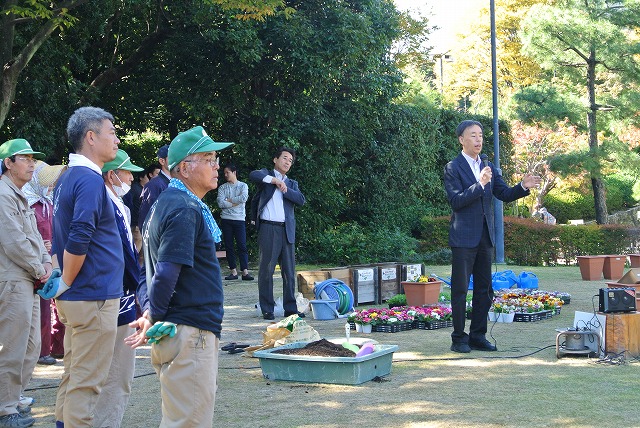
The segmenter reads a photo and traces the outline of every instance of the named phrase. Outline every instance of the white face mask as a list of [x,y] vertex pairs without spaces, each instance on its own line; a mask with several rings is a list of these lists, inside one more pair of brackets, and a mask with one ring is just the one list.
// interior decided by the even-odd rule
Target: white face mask
[[114,173],[115,177],[117,178],[120,183],[120,186],[113,184],[112,186],[115,193],[119,198],[121,198],[129,192],[131,188],[128,184],[122,182],[117,175],[117,174]]

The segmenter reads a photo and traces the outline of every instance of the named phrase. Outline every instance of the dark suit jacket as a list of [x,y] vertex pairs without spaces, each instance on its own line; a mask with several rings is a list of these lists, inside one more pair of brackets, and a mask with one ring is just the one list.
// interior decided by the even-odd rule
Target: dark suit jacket
[[152,178],[143,188],[140,198],[140,204],[138,214],[138,226],[141,232],[142,231],[144,222],[151,207],[158,197],[168,186],[170,180],[163,173],[159,173],[156,177]]
[[492,170],[493,177],[490,183],[483,188],[476,179],[465,157],[461,154],[445,166],[444,177],[445,188],[449,202],[452,208],[452,213],[450,225],[449,242],[450,247],[476,248],[479,244],[483,229],[483,221],[487,224],[492,244],[495,245],[494,217],[492,203],[492,195],[505,202],[510,202],[530,194],[519,183],[515,186],[509,187],[498,173],[491,162],[488,163]]
[[[295,205],[302,206],[305,202],[305,197],[299,190],[297,181],[292,180],[287,177],[284,181],[287,186],[287,192],[283,194],[283,198],[285,217],[285,226],[288,243],[292,244],[295,243],[295,232],[296,224],[294,210]],[[274,171],[266,169],[252,171],[249,175],[249,179],[258,185],[260,192],[256,221],[256,228],[259,230],[261,219],[261,215],[266,205],[272,197],[277,187],[272,184],[268,184],[261,181],[268,175],[275,176]]]

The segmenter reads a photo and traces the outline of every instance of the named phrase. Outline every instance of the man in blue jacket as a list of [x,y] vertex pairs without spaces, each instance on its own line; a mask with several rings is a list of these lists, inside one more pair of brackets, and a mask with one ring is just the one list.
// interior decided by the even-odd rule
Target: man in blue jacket
[[302,206],[305,202],[305,197],[299,189],[297,181],[291,179],[286,176],[295,159],[295,150],[288,148],[279,148],[273,159],[274,167],[272,171],[265,169],[252,171],[249,176],[250,180],[259,185],[259,196],[256,219],[256,227],[258,231],[259,259],[258,282],[260,307],[265,320],[274,320],[273,274],[277,263],[279,263],[283,280],[283,304],[285,316],[298,314],[295,296],[295,234],[296,224],[294,210],[294,206]]
[[[506,184],[499,173],[481,152],[483,143],[483,127],[478,121],[464,120],[457,128],[456,133],[463,152],[446,165],[444,173],[445,188],[452,211],[449,239],[449,244],[452,250],[452,270],[451,291],[453,326],[451,351],[468,354],[471,350],[496,351],[496,346],[488,341],[485,336],[487,329],[487,315],[491,305],[493,295],[491,275],[491,267],[494,249],[494,229],[493,196],[505,202],[510,202],[529,194],[529,189],[540,184],[541,178],[527,173],[520,183],[511,188]],[[472,317],[469,334],[465,333],[466,299],[470,277],[473,273],[474,280],[472,309]]]
[[66,328],[64,343],[64,369],[56,400],[56,427],[92,427],[94,409],[101,387],[107,376],[114,350],[119,304],[122,291],[124,264],[122,246],[116,223],[114,210],[103,181],[101,167],[116,157],[119,141],[116,135],[112,115],[100,108],[82,107],[75,111],[68,121],[67,134],[75,152],[69,155],[69,168],[59,179],[54,191],[54,226],[53,249],[61,271],[51,277],[40,294],[45,298],[55,298],[60,318]]

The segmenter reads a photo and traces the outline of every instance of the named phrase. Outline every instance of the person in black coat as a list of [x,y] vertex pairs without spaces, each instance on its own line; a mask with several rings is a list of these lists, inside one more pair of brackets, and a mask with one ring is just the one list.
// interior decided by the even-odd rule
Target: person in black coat
[[[444,172],[444,184],[448,199],[452,209],[449,238],[449,244],[452,250],[452,266],[451,291],[453,327],[451,351],[467,353],[471,350],[497,351],[496,346],[488,341],[485,336],[487,329],[487,315],[492,303],[493,295],[491,273],[495,239],[493,205],[493,196],[505,202],[510,202],[528,195],[530,188],[539,186],[541,178],[527,173],[519,183],[510,188],[503,180],[500,173],[486,157],[480,154],[483,146],[483,127],[478,121],[464,120],[457,128],[456,133],[463,152],[446,165]],[[466,299],[471,274],[474,278],[472,309],[472,317],[469,334],[465,333]]]

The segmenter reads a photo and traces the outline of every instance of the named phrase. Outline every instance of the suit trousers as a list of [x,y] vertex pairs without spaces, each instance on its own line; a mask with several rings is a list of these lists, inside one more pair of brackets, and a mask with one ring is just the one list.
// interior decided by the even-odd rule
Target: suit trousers
[[295,297],[295,244],[289,243],[287,239],[285,227],[271,224],[261,223],[258,234],[259,254],[259,269],[258,274],[259,302],[262,313],[273,313],[275,304],[273,292],[273,276],[276,264],[280,265],[283,282],[283,305],[285,314],[297,313],[297,307]]
[[[453,343],[467,343],[469,339],[483,339],[487,331],[487,315],[492,303],[493,295],[491,276],[491,268],[494,250],[486,223],[483,222],[484,226],[479,245],[473,248],[452,247],[452,278],[451,282],[453,330],[451,335]],[[466,299],[470,277],[473,273],[474,280],[472,306],[473,307],[471,323],[468,336],[464,331],[466,316]]]
[[20,396],[28,384],[30,380],[37,362],[40,350],[40,297],[34,294],[34,285],[32,281],[18,280],[10,280],[8,281],[0,281],[0,342],[2,346],[0,353],[0,416],[17,413],[16,407]]
[[126,324],[117,327],[117,332],[113,356],[106,381],[102,387],[95,409],[94,418],[94,427],[99,428],[120,428],[129,399],[131,392],[131,387],[135,370],[135,364],[136,350],[125,344],[124,339],[137,331]]
[[70,301],[57,299],[56,303],[61,321],[65,324],[64,352],[64,370],[57,394],[55,414],[57,420],[69,427],[93,427],[94,410],[102,387],[108,375],[114,350],[120,298],[106,300],[92,301]]
[[217,381],[219,339],[212,332],[203,330],[187,325],[178,324],[176,334],[173,338],[165,337],[158,343],[153,343],[151,351],[151,362],[160,379],[162,404],[162,419],[159,428],[212,428]]

